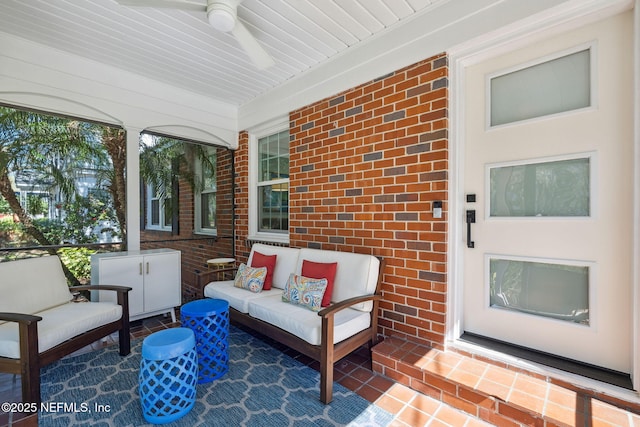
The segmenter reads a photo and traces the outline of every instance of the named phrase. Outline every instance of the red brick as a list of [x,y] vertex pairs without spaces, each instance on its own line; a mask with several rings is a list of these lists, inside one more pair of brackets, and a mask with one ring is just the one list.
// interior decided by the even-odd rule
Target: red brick
[[[290,145],[290,246],[305,247],[311,242],[319,243],[322,248],[375,254],[389,258],[384,276],[382,309],[393,315],[394,319],[379,318],[381,333],[410,337],[419,341],[439,345],[444,343],[443,327],[447,296],[446,285],[438,281],[420,279],[420,273],[430,279],[447,278],[446,255],[447,229],[444,220],[434,220],[430,213],[432,200],[444,200],[445,218],[447,214],[448,147],[447,142],[447,87],[432,90],[431,81],[447,77],[446,61],[438,61],[446,65],[433,70],[434,61],[447,56],[441,54],[402,69],[378,81],[368,82],[290,113],[291,133],[294,137]],[[248,132],[239,134],[239,147],[235,154],[237,179],[236,184],[236,253],[248,253],[245,243],[248,231]],[[429,151],[408,153],[407,148],[421,143],[430,144]],[[443,130],[439,138],[422,141],[423,135],[439,130]],[[403,111],[405,116],[385,123],[385,115]],[[359,105],[362,111],[345,117],[345,111]],[[365,160],[367,154],[381,152],[381,159]],[[408,382],[403,373],[396,370],[388,370],[403,381]],[[330,137],[330,131],[344,127],[344,133]],[[429,245],[427,250],[415,247],[417,241]],[[313,127],[302,131],[302,125],[314,121]],[[292,232],[299,227],[307,228],[306,234]],[[298,186],[307,186],[307,192],[295,192]],[[343,213],[353,214],[349,220],[338,216]],[[313,170],[302,171],[306,165],[313,165]],[[418,316],[410,315],[407,310],[417,310]],[[314,212],[306,212],[303,207],[314,207]],[[340,180],[331,180],[335,175],[341,175]],[[414,93],[413,98],[406,98],[408,93]]]
[[528,412],[518,409],[508,404],[503,402],[498,402],[498,413],[519,423],[529,426],[544,427],[544,419],[536,417],[532,414]]

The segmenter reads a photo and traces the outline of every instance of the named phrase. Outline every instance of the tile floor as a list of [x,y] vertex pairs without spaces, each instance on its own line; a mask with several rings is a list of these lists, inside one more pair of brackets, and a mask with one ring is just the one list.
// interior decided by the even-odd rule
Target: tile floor
[[[364,347],[338,362],[335,368],[334,380],[376,405],[397,416],[392,427],[443,426],[459,427],[486,426],[490,425],[449,406],[435,399],[422,394],[372,371],[370,353]],[[154,332],[179,325],[171,322],[169,317],[158,316],[131,323],[131,338],[142,338]],[[20,379],[7,374],[0,374],[0,402],[20,402]],[[0,412],[0,426],[31,427],[37,426],[37,416],[22,418],[16,413],[11,419],[7,413]],[[315,369],[319,367],[319,363],[278,343],[263,337],[261,338],[290,356]],[[111,345],[117,345],[117,336],[107,337],[107,342],[99,341],[73,354],[95,350]]]
[[444,352],[418,344],[391,337],[376,346],[372,354],[374,372],[381,373],[400,384],[405,384],[439,401],[447,402],[469,414],[473,414],[501,425],[568,426],[595,426],[640,427],[640,404],[634,401],[627,401],[592,390],[581,388],[555,378],[543,376],[514,367],[476,358],[471,355],[453,352]]

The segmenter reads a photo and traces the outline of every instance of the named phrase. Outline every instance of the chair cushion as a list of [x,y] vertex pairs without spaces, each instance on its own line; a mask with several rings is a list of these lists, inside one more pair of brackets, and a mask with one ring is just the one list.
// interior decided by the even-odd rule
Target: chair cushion
[[264,281],[263,290],[270,290],[272,286],[273,279],[273,275],[277,258],[277,255],[265,255],[259,252],[254,251],[250,266],[254,268],[265,267],[266,269],[266,277]]
[[258,293],[247,292],[247,290],[234,287],[234,281],[220,281],[218,282],[213,282],[205,286],[204,291],[204,296],[209,298],[225,300],[229,302],[229,306],[243,313],[248,313],[248,303],[254,299],[274,295],[280,299],[283,291],[282,289],[273,288],[267,291],[263,290],[262,292]]
[[[39,312],[33,314],[43,317],[38,323],[38,338],[39,352],[43,352],[67,340],[93,329],[120,319],[122,315],[122,307],[114,303],[108,302],[88,302],[76,303],[68,302],[62,305]],[[20,358],[18,324],[14,322],[6,322],[0,326],[0,356],[16,359]]]
[[45,256],[37,258],[32,258],[0,263],[0,308],[0,312],[8,312],[30,314],[34,314],[53,307],[69,302],[72,297],[69,291],[66,279],[63,272],[60,260],[57,256]]
[[[300,338],[313,345],[321,345],[321,318],[318,314],[307,309],[302,306],[293,305],[282,301],[280,296],[270,296],[261,298],[252,299],[249,303],[249,315],[278,327]],[[334,344],[342,341],[369,327],[371,319],[369,313],[348,308],[336,313],[334,320]]]

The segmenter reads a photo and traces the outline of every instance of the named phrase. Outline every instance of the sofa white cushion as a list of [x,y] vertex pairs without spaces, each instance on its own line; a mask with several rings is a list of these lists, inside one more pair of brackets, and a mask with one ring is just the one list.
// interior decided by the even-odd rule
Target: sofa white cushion
[[[295,274],[301,274],[303,261],[306,260],[322,263],[338,262],[336,272],[331,300],[333,302],[339,302],[354,297],[374,294],[377,284],[380,261],[374,256],[363,254],[345,252],[322,250],[304,248],[301,249],[295,269]],[[354,309],[370,312],[374,304],[370,302],[353,306]]]
[[0,263],[0,312],[7,312],[32,314],[69,302],[72,297],[69,291],[59,258],[55,256],[45,256],[43,257],[25,259]]
[[254,252],[258,252],[264,255],[277,255],[273,276],[272,286],[280,289],[284,289],[290,275],[294,270],[297,264],[300,249],[285,247],[281,247],[255,243],[252,247],[250,255],[248,260],[247,265],[251,266],[252,257]]
[[[281,296],[270,296],[262,298],[254,299],[249,302],[249,315],[278,327],[304,340],[313,345],[321,345],[321,318],[318,314],[302,306],[290,304],[282,301]],[[348,308],[335,314],[334,322],[334,344],[342,341],[369,327],[371,319],[369,313]]]
[[[87,331],[120,319],[122,315],[122,307],[114,303],[108,302],[85,302],[79,303],[67,302],[62,305],[32,314],[43,317],[38,323],[38,343],[40,352],[45,351],[63,342]],[[20,357],[19,343],[18,324],[14,322],[6,322],[0,325],[0,356],[17,359]]]
[[241,288],[234,287],[234,281],[220,281],[218,282],[213,282],[205,286],[204,291],[204,296],[209,298],[225,300],[229,302],[229,306],[237,310],[242,313],[248,313],[250,301],[259,298],[276,295],[280,298],[284,290],[276,288],[273,288],[267,291],[263,290],[257,294]]

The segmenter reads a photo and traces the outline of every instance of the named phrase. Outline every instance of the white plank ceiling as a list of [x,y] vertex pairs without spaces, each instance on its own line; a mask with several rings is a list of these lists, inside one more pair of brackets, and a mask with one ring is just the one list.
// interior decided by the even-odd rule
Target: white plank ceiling
[[239,106],[294,77],[344,53],[351,47],[429,11],[448,0],[243,0],[238,9],[238,17],[275,61],[276,65],[263,71],[256,68],[231,34],[218,32],[208,24],[205,13],[159,8],[121,6],[113,0],[0,0],[0,31],[128,71],[228,103]]

